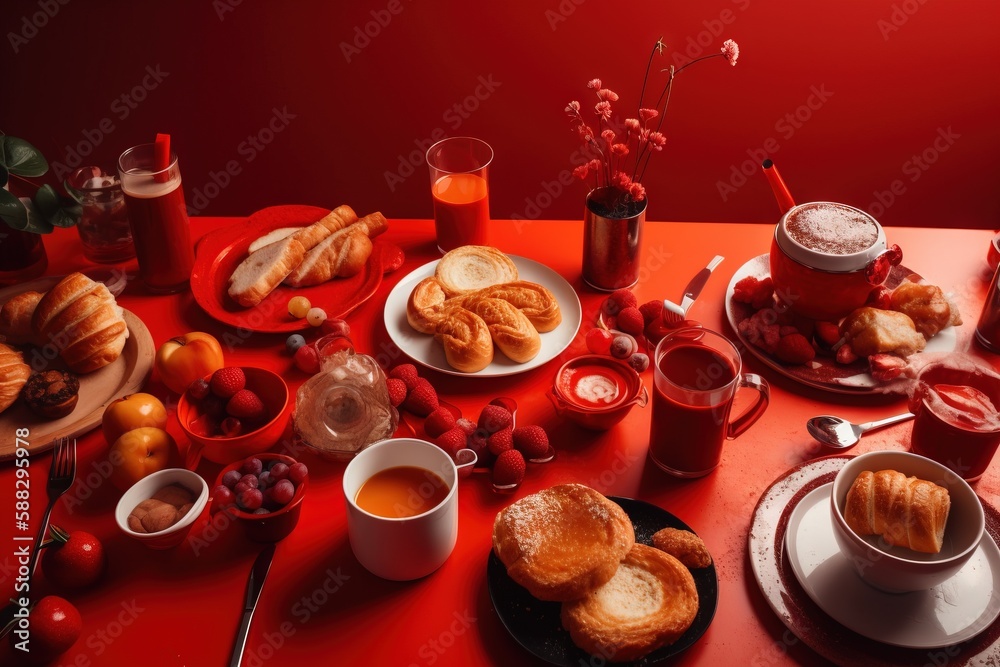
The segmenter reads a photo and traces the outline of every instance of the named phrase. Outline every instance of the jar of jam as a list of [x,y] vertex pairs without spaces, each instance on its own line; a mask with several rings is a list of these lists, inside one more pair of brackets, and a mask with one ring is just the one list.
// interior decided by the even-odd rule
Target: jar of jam
[[902,254],[898,246],[887,247],[885,232],[876,219],[861,210],[842,204],[830,202],[813,202],[794,206],[783,215],[776,227],[769,256],[771,276],[777,298],[794,313],[817,320],[836,321],[865,304],[872,290],[885,283],[892,266],[901,262]]

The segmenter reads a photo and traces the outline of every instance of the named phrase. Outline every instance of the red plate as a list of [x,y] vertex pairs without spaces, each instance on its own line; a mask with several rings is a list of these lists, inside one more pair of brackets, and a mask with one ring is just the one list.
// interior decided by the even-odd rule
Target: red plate
[[393,246],[376,238],[371,256],[362,272],[350,278],[338,278],[313,287],[302,288],[278,287],[256,307],[246,308],[236,303],[227,293],[228,278],[247,255],[248,247],[256,239],[277,228],[309,225],[323,217],[330,211],[319,207],[299,205],[285,205],[265,208],[253,214],[244,222],[211,232],[201,239],[196,248],[196,257],[191,279],[191,289],[196,302],[213,318],[223,323],[253,331],[274,333],[299,331],[308,328],[307,320],[292,318],[287,312],[287,302],[292,296],[301,295],[307,297],[313,305],[324,309],[330,318],[343,318],[375,293],[382,280],[384,254],[399,251]]

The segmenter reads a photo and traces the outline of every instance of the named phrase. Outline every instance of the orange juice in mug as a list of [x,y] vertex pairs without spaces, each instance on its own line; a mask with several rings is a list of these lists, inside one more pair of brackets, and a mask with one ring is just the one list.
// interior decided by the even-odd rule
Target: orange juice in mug
[[426,157],[429,166],[437,243],[439,250],[445,252],[464,245],[488,245],[488,229],[490,218],[488,192],[488,168],[493,156],[492,148],[483,141],[467,137],[446,138],[429,148]]

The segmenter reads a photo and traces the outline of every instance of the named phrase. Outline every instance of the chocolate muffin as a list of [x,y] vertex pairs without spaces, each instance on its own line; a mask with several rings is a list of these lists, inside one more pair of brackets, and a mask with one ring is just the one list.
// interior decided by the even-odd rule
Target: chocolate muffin
[[71,373],[57,370],[46,371],[33,373],[22,389],[21,395],[25,402],[31,410],[40,416],[47,419],[58,419],[71,413],[77,404],[80,384],[78,378]]

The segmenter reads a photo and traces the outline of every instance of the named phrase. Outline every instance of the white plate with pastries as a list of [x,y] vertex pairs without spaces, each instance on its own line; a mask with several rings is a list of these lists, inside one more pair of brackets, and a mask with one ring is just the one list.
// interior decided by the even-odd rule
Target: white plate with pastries
[[[149,330],[136,315],[124,309],[121,314],[127,327],[128,335],[120,352],[114,360],[95,370],[78,373],[79,383],[78,402],[68,415],[55,419],[46,419],[35,414],[24,403],[24,398],[19,398],[0,414],[0,432],[12,435],[0,443],[0,462],[15,457],[16,443],[13,435],[17,429],[27,429],[28,451],[33,454],[46,451],[52,447],[55,440],[61,437],[77,437],[100,425],[105,407],[115,399],[141,390],[152,369],[155,347]],[[66,364],[49,348],[30,345],[12,345],[22,353],[24,362],[35,370],[66,369]],[[45,293],[58,283],[62,277],[44,277],[0,291],[0,307],[16,296],[32,291]]]
[[582,308],[578,297],[572,287],[562,276],[543,264],[526,258],[510,255],[510,259],[518,271],[518,279],[539,284],[548,289],[557,300],[562,319],[559,325],[551,331],[539,334],[541,345],[536,356],[525,363],[516,363],[496,349],[492,362],[477,372],[461,372],[449,364],[443,347],[434,336],[416,331],[407,321],[407,303],[415,287],[424,279],[434,276],[440,260],[433,261],[414,270],[397,283],[389,294],[385,305],[384,318],[389,337],[396,346],[419,364],[453,376],[496,377],[514,375],[534,369],[554,359],[566,349],[577,335],[582,319]]
[[869,586],[858,577],[852,564],[839,548],[835,539],[830,508],[831,482],[814,489],[801,499],[789,517],[785,540],[789,564],[803,590],[824,611],[841,624],[863,636],[884,643],[907,648],[926,649],[955,645],[974,637],[991,625],[1000,613],[1000,549],[987,531],[970,560],[949,580],[930,589],[901,594],[886,593]]
[[[838,364],[832,357],[819,355],[809,364],[787,365],[755,345],[739,332],[738,323],[754,313],[750,305],[734,301],[733,297],[735,285],[745,277],[766,278],[769,274],[769,255],[765,253],[749,260],[736,270],[727,288],[725,305],[728,322],[745,349],[778,373],[807,386],[843,394],[870,394],[897,391],[893,384],[881,384],[871,376],[866,359],[860,359],[849,364]],[[954,351],[957,345],[957,332],[955,326],[947,326],[929,339],[922,353],[942,353]],[[917,277],[908,268],[898,265],[892,268],[885,284],[891,290],[911,276]]]

